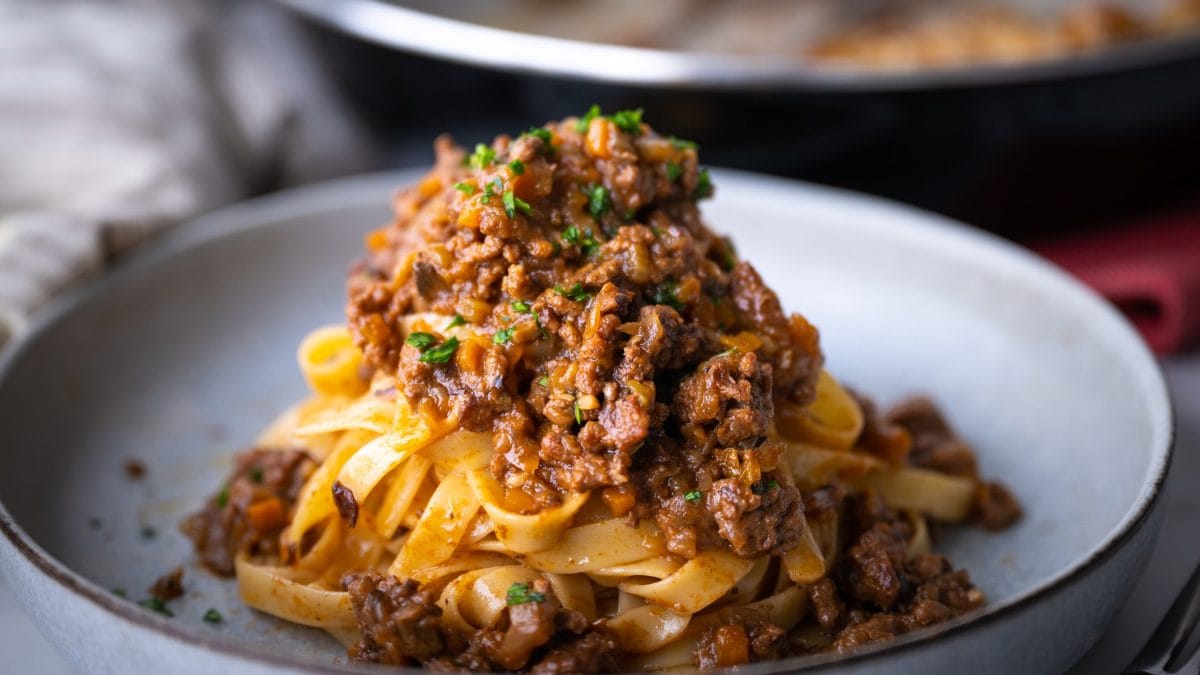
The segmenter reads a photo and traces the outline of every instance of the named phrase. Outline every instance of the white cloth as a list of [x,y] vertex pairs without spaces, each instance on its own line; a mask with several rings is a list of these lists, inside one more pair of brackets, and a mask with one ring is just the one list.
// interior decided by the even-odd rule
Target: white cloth
[[360,170],[372,161],[364,135],[339,102],[293,22],[273,6],[257,0],[0,0],[0,340],[23,329],[25,319],[56,293],[167,226],[248,195],[281,186]]

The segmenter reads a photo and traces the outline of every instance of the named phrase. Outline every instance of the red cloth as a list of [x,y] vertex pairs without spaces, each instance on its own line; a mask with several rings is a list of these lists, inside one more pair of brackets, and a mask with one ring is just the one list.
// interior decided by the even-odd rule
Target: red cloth
[[1191,211],[1034,246],[1035,250],[1066,269],[1110,300],[1130,318],[1152,349],[1161,354],[1175,353],[1200,344],[1200,207]]

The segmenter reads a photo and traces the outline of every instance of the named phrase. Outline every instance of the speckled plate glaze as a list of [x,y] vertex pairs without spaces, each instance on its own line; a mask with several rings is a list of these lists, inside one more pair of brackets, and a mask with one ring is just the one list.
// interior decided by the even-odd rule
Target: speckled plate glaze
[[[338,645],[318,631],[289,626],[240,606],[233,584],[200,571],[174,525],[220,482],[232,453],[249,442],[273,415],[305,392],[292,355],[300,338],[313,326],[341,320],[343,275],[366,230],[386,220],[388,194],[417,174],[401,173],[353,179],[271,196],[214,213],[174,232],[106,278],[58,304],[0,364],[0,566],[43,631],[73,663],[88,672],[249,673],[348,669]],[[991,602],[973,615],[846,658],[794,660],[742,668],[749,674],[809,668],[842,672],[1060,672],[1094,643],[1146,562],[1160,523],[1155,505],[1169,462],[1172,428],[1167,392],[1155,362],[1130,327],[1096,296],[1043,262],[1009,244],[922,212],[860,196],[748,174],[717,172],[718,197],[704,208],[712,226],[732,234],[743,256],[753,261],[791,309],[802,311],[820,327],[830,369],[847,383],[886,402],[917,389],[933,395],[979,452],[983,471],[1013,486],[1029,513],[1017,527],[994,536],[971,528],[947,532],[937,547],[970,571]],[[183,563],[187,590],[170,620],[134,605],[154,577]],[[145,462],[149,474],[132,482],[122,468],[128,458]],[[210,606],[226,617],[216,625],[201,620]]]

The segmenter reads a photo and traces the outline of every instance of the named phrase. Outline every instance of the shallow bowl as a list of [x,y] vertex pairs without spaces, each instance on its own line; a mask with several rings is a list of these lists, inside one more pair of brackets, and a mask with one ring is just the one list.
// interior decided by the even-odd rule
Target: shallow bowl
[[[417,175],[412,172],[357,178],[284,193],[229,208],[182,227],[99,282],[60,302],[0,363],[0,567],[42,630],[70,661],[86,672],[123,673],[168,669],[181,673],[348,669],[338,645],[318,631],[290,626],[240,606],[233,584],[201,572],[175,524],[221,482],[233,452],[247,444],[273,415],[305,392],[293,351],[309,328],[341,320],[344,274],[366,231],[388,219],[387,195]],[[710,224],[732,235],[742,257],[753,261],[791,310],[801,311],[820,328],[828,366],[842,381],[887,403],[915,390],[932,395],[978,452],[982,471],[1011,485],[1028,512],[1017,526],[996,535],[969,528],[945,531],[937,547],[966,569],[990,599],[977,613],[844,658],[776,662],[742,669],[752,673],[807,668],[845,672],[949,673],[1062,672],[1095,642],[1144,567],[1158,529],[1160,510],[1155,507],[1170,459],[1172,424],[1166,388],[1153,359],[1129,325],[1099,298],[1054,268],[1010,244],[926,213],[862,196],[748,174],[716,171],[717,197],[704,208]],[[187,595],[171,604],[173,619],[135,605],[154,578],[183,563]],[[145,463],[147,476],[133,481],[123,468],[128,459]],[[208,625],[201,617],[217,607],[225,621]]]

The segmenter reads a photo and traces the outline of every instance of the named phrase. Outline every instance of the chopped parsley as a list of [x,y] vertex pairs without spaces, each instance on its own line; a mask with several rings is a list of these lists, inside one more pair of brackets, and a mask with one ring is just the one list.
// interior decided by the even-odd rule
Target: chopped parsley
[[693,199],[700,199],[710,197],[713,193],[713,187],[710,174],[708,169],[702,169],[699,174],[697,184],[692,195]]
[[249,478],[256,484],[262,484],[264,479],[264,473],[262,468],[256,466],[251,469],[248,473]]
[[506,213],[509,218],[514,218],[518,211],[525,215],[532,215],[532,208],[528,203],[518,197],[510,190],[503,193],[502,200]]
[[449,330],[462,325],[466,324],[466,319],[457,313],[450,321],[444,329],[445,330]]
[[496,331],[493,336],[493,342],[498,345],[510,344],[515,327],[510,327],[508,328]]
[[205,622],[214,624],[223,622],[223,616],[216,608],[209,608],[202,617]]
[[588,209],[590,214],[597,219],[601,218],[606,212],[610,210],[612,205],[610,196],[607,189],[602,185],[592,185],[584,189],[589,199],[589,204]]
[[503,190],[503,185],[500,179],[497,177],[491,182],[485,185],[484,193],[481,198],[481,202],[484,204],[488,204],[491,197],[493,196],[498,192]]
[[423,363],[430,363],[443,364],[448,362],[455,352],[459,344],[457,337],[451,337],[438,346],[426,349],[419,357],[419,361]]
[[543,127],[532,127],[521,135],[523,135],[536,137],[542,140],[545,145],[550,148],[552,140],[552,133],[547,129]]
[[142,607],[150,610],[169,618],[176,616],[166,605],[164,601],[158,597],[151,597],[140,601],[137,604]]
[[583,423],[583,414],[578,402],[578,400],[575,400],[573,410],[576,423],[582,425]]
[[548,388],[549,384],[549,380],[548,376],[542,376],[536,381],[543,387]]
[[405,343],[417,349],[418,351],[423,352],[437,342],[437,338],[433,334],[425,332],[413,332],[406,338]]
[[698,502],[702,496],[702,492],[699,490],[690,490],[684,494],[684,499],[689,502]]
[[532,313],[531,305],[524,301],[518,300],[510,303],[510,307],[515,311],[521,313]]
[[698,149],[698,144],[693,141],[679,138],[674,136],[670,136],[669,140],[676,149],[683,150],[691,149],[694,150]]
[[474,195],[478,188],[473,184],[465,182],[458,182],[454,184],[454,189],[462,193],[468,197]]
[[577,282],[569,289],[565,289],[560,285],[555,285],[552,290],[559,295],[578,302],[584,302],[592,296],[583,287],[581,283]]
[[218,493],[216,499],[217,506],[223,508],[228,504],[229,498],[229,489],[228,485],[224,485]]
[[761,481],[752,485],[751,488],[755,495],[762,495],[771,490],[776,489],[780,486],[776,480],[772,480],[768,481]]
[[530,582],[514,582],[508,589],[506,595],[506,602],[508,606],[512,606],[534,602],[540,603],[545,601],[546,597],[543,593],[532,590]]
[[475,147],[475,151],[469,158],[468,162],[471,167],[477,169],[482,169],[490,167],[494,163],[496,155],[496,151],[490,147],[482,143],[478,143]]
[[509,162],[507,166],[513,175],[523,175],[525,168],[525,164],[519,159],[514,159]]
[[674,162],[668,162],[666,166],[666,175],[669,182],[676,182],[682,174],[683,170],[681,166]]
[[564,230],[562,238],[565,243],[569,245],[579,245],[585,255],[590,256],[599,247],[599,243],[594,237],[590,229],[582,232],[576,225],[572,224]]
[[681,309],[685,306],[679,299],[677,295],[678,289],[678,283],[671,281],[667,281],[656,288],[652,296],[653,304],[667,305],[677,309]]
[[600,116],[601,112],[600,108],[598,104],[593,104],[588,110],[585,115],[577,120],[575,128],[578,133],[586,133],[592,120]]
[[636,136],[641,134],[642,130],[642,124],[643,108],[632,109],[619,111],[610,116],[611,121],[620,129],[626,133]]

